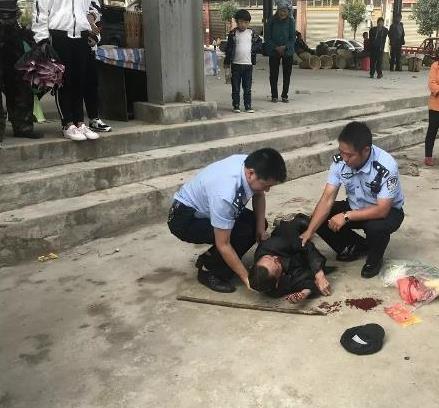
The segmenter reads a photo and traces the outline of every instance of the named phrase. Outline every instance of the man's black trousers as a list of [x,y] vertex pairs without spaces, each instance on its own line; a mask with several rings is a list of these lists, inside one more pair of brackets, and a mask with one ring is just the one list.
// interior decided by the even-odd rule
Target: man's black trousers
[[233,64],[232,63],[231,70],[232,99],[233,107],[236,108],[240,108],[240,90],[241,84],[243,89],[243,94],[244,106],[246,110],[251,109],[252,105],[251,97],[252,77],[253,65]]
[[[366,263],[370,265],[376,265],[382,258],[390,240],[390,235],[399,228],[404,218],[404,213],[402,209],[392,208],[386,218],[373,220],[349,222],[338,232],[333,232],[329,227],[327,222],[324,222],[317,232],[320,237],[337,253],[341,253],[346,247],[355,244],[361,249],[367,250],[368,254]],[[333,206],[328,217],[328,220],[337,214],[352,210],[347,201],[336,201]],[[363,229],[367,237],[364,238],[352,230],[354,229]]]
[[439,128],[439,111],[429,110],[429,124],[425,140],[425,157],[432,157],[435,141]]
[[[205,253],[201,257],[205,267],[213,272],[222,280],[228,280],[234,276],[234,272],[227,266],[214,244],[215,243],[214,230],[208,218],[195,218],[195,210],[176,201],[172,206],[169,213],[168,226],[172,234],[183,241],[196,244],[212,244],[213,246]],[[230,243],[240,259],[256,242],[256,219],[253,211],[245,208],[237,219],[231,233]]]
[[390,54],[390,70],[392,71],[396,68],[397,72],[402,70],[401,59],[402,46],[393,46],[395,47],[391,47]]
[[279,70],[281,61],[282,61],[283,79],[283,88],[282,92],[281,97],[288,99],[288,95],[292,71],[293,61],[293,56],[281,56],[277,54],[274,56],[270,56],[269,59],[270,79],[271,93],[271,98],[278,98],[278,82]]
[[77,124],[84,122],[84,116],[83,107],[88,61],[90,49],[85,32],[81,38],[69,38],[66,32],[51,29],[52,45],[65,68],[63,80],[63,86],[58,89],[55,95],[57,106],[63,127],[71,123]]
[[370,75],[374,77],[376,71],[379,76],[383,75],[382,74],[382,70],[383,54],[382,50],[371,49],[370,54]]
[[84,92],[84,101],[88,118],[91,120],[99,117],[98,110],[98,77],[96,55],[94,50],[89,49],[87,70],[86,77],[85,87]]

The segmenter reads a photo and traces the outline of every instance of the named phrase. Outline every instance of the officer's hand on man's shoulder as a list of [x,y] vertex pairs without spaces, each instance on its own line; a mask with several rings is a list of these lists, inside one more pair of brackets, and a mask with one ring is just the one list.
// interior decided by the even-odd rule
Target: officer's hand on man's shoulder
[[264,229],[261,231],[257,231],[256,234],[256,241],[259,243],[266,240],[270,237],[269,233]]
[[305,247],[306,243],[308,242],[312,239],[313,233],[312,233],[307,230],[306,231],[299,236],[299,237],[302,241],[302,247]]

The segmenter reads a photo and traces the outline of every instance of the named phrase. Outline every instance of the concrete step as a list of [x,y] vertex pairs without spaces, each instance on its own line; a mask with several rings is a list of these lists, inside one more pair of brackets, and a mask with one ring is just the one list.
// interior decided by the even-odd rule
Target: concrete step
[[63,139],[43,139],[36,141],[21,141],[14,144],[8,144],[0,146],[0,174],[19,172],[78,162],[84,162],[101,158],[130,154],[159,148],[206,142],[213,140],[294,128],[337,120],[346,119],[363,115],[372,115],[395,110],[421,107],[426,105],[426,97],[414,97],[360,105],[339,107],[322,110],[306,111],[300,111],[300,107],[294,107],[295,112],[283,113],[274,112],[269,114],[258,113],[254,114],[243,114],[221,119],[166,126],[135,126],[103,135],[99,140],[94,142],[76,143]]
[[[0,213],[0,266],[8,265],[52,251],[59,251],[93,239],[121,233],[128,228],[157,222],[165,218],[173,193],[196,172],[190,171],[161,177],[99,191],[94,191],[82,196],[41,203],[10,211]],[[336,152],[336,143],[327,141],[308,147],[303,147],[284,153],[290,179],[296,178],[322,171],[327,169],[331,160],[330,156]],[[427,125],[424,121],[408,125],[379,130],[374,139],[375,143],[389,151],[423,142]]]
[[[88,162],[75,163],[24,172],[7,174],[0,179],[0,212],[7,211],[46,201],[78,196],[95,191],[102,190],[161,176],[199,168],[234,153],[251,151],[261,147],[270,146],[282,152],[335,139],[349,120],[339,120],[331,122],[266,133],[214,140],[210,142],[158,149],[137,153],[93,160]],[[416,122],[426,118],[428,110],[424,107],[420,107],[382,113],[370,116],[359,116],[354,119],[367,122],[373,131]]]

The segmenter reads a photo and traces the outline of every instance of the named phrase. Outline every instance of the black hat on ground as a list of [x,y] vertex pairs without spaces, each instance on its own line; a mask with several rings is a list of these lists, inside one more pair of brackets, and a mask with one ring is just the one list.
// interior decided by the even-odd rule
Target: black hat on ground
[[346,330],[341,337],[340,342],[343,347],[349,352],[358,355],[364,355],[376,353],[382,348],[385,331],[379,324],[367,324],[366,325],[353,327]]

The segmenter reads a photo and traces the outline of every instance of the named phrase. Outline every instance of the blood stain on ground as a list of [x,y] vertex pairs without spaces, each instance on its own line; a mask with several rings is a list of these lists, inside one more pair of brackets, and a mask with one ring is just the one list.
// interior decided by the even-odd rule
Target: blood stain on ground
[[345,302],[346,306],[350,306],[351,308],[356,307],[354,308],[360,309],[364,311],[368,311],[374,308],[379,305],[383,302],[381,299],[366,297],[367,298],[351,299],[346,299]]
[[323,302],[317,306],[318,308],[323,310],[328,314],[334,313],[340,311],[340,310],[342,306],[341,301],[337,301],[331,304],[327,302]]

